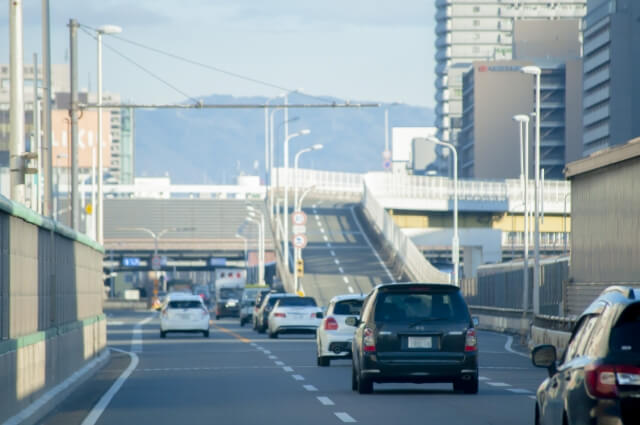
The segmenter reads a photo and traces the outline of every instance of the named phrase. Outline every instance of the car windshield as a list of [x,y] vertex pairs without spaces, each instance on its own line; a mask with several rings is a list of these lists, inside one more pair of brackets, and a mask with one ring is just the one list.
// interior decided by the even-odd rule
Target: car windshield
[[610,347],[612,351],[619,352],[627,352],[640,353],[640,303],[636,303],[627,307],[623,313],[615,326],[611,331],[610,342]]
[[234,288],[222,288],[219,293],[219,297],[222,299],[227,299],[234,298],[239,299],[240,297],[240,291]]
[[469,321],[469,314],[465,304],[459,292],[437,293],[403,292],[395,292],[379,293],[375,314],[375,322],[414,322],[418,323],[438,320]]
[[200,301],[192,300],[176,300],[174,301],[170,301],[168,305],[169,309],[193,309],[198,308],[198,309],[202,308],[202,305]]
[[289,297],[280,299],[279,306],[282,307],[294,307],[292,306],[301,307],[313,307],[317,306],[315,299],[308,297]]
[[336,303],[334,307],[333,314],[338,315],[350,315],[359,316],[363,304],[363,300],[345,300]]

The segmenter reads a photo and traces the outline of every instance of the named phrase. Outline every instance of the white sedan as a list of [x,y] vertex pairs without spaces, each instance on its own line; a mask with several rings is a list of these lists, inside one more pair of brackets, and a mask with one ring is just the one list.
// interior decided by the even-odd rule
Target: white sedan
[[322,321],[321,325],[318,329],[316,336],[317,348],[317,365],[322,367],[329,366],[331,359],[351,358],[351,343],[356,328],[352,326],[346,325],[345,321],[347,317],[355,316],[359,317],[361,308],[366,295],[340,295],[331,299],[327,311],[327,315]]
[[279,334],[286,333],[315,333],[322,319],[323,314],[321,309],[317,305],[315,299],[311,297],[301,297],[293,296],[281,298],[277,301],[269,315],[268,322],[268,334],[270,338],[277,338]]
[[195,295],[184,293],[172,293],[168,295],[167,301],[162,311],[160,319],[160,334],[161,338],[165,338],[168,332],[201,332],[207,339],[209,336],[209,331],[210,317],[209,312],[202,299],[199,295]]

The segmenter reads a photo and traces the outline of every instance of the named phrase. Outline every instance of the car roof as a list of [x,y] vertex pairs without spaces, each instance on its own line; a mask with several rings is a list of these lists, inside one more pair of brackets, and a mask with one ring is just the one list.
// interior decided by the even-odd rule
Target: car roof
[[266,295],[270,298],[274,298],[291,297],[295,297],[299,296],[297,294],[285,293],[269,293]]
[[453,291],[458,291],[461,289],[456,286],[451,284],[437,283],[413,282],[400,282],[396,283],[390,283],[380,284],[375,287],[376,290],[385,289],[400,289],[408,287],[412,287],[418,286],[426,288],[439,289],[447,289]]
[[587,315],[600,313],[604,307],[605,304],[610,305],[619,305],[626,306],[640,301],[640,289],[627,286],[615,285],[607,288],[587,307],[581,315],[581,317]]
[[174,293],[170,293],[168,296],[169,301],[174,300],[201,300],[201,296],[187,293],[176,292]]
[[367,295],[365,294],[345,294],[341,295],[338,295],[331,298],[330,303],[333,303],[348,300],[363,300],[365,299]]

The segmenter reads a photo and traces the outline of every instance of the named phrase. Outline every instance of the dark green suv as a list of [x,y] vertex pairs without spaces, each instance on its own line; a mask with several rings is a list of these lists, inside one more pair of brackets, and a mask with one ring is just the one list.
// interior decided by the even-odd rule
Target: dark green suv
[[412,383],[431,383],[452,382],[455,390],[471,393],[478,393],[478,358],[476,330],[467,306],[458,287],[444,284],[398,283],[377,286],[368,296],[363,305],[360,318],[353,317],[347,318],[347,323],[357,327],[352,343],[353,359],[352,389],[361,393],[373,392],[373,383],[407,382]]

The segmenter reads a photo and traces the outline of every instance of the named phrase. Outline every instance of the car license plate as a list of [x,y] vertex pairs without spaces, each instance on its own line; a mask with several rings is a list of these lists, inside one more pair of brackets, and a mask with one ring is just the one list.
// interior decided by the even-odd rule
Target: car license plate
[[408,337],[408,348],[411,349],[431,349],[432,347],[432,338],[430,337]]

